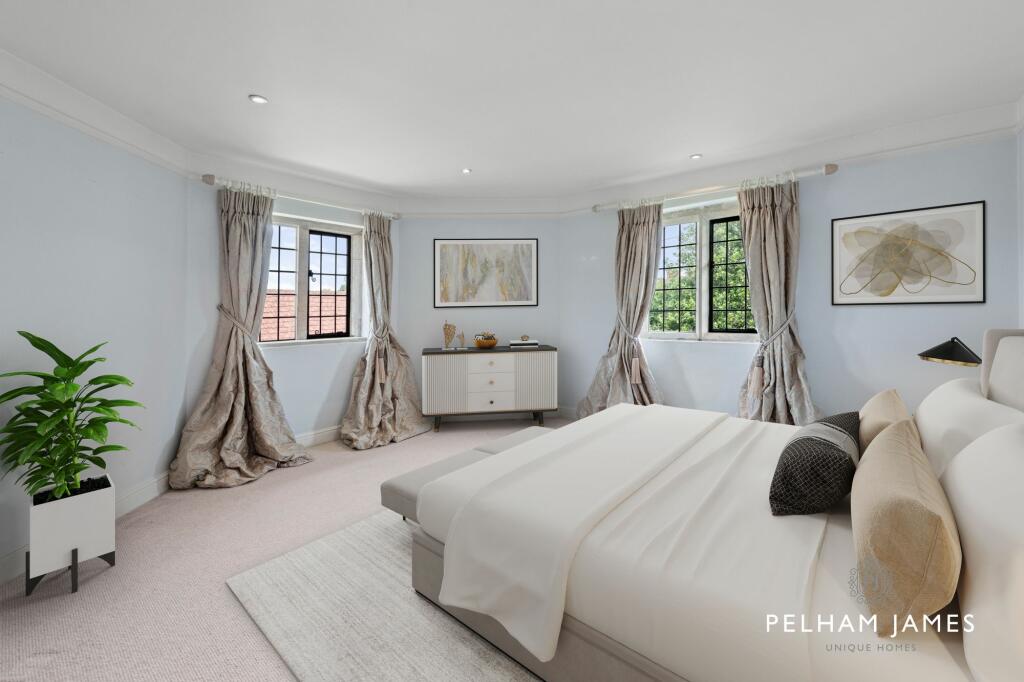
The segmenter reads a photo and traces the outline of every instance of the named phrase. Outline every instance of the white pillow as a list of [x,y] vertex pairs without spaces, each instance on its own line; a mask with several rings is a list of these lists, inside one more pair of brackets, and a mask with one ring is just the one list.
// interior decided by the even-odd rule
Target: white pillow
[[1024,424],[1024,412],[987,399],[982,396],[978,382],[971,379],[958,379],[946,383],[933,390],[921,403],[914,416],[921,438],[922,446],[932,465],[936,475],[941,477],[949,462],[969,444],[979,437],[1001,426],[1018,423]]
[[985,434],[963,449],[949,465],[942,479],[960,534],[964,568],[959,588],[961,615],[972,614],[973,632],[963,631],[963,645],[968,666],[977,682],[990,682],[1021,679],[1024,672],[1024,493],[1024,425],[1011,425],[1002,427]]
[[994,354],[989,375],[988,398],[993,401],[1012,407],[1019,410],[1024,410],[1024,336],[1008,336],[1001,339]]

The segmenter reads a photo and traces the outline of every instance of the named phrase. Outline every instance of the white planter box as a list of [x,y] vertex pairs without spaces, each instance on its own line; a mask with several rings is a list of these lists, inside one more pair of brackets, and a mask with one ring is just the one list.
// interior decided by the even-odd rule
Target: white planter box
[[113,482],[104,474],[110,487],[30,506],[30,540],[26,579],[31,579],[72,565],[72,550],[77,549],[77,562],[115,552],[115,492]]

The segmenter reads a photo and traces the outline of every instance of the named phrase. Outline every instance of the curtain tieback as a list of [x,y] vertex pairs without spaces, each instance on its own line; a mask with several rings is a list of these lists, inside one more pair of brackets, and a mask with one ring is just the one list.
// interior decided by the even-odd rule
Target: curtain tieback
[[378,383],[383,386],[386,382],[387,376],[387,372],[385,362],[385,345],[387,342],[390,334],[390,330],[386,328],[383,332],[373,331],[373,336],[378,342],[378,346],[375,358],[375,373],[378,379]]
[[755,363],[757,367],[763,367],[763,358],[765,350],[783,333],[790,327],[795,315],[795,309],[782,324],[765,340],[761,341],[756,354]]
[[[640,359],[634,351],[631,361],[630,372],[630,384],[637,385],[641,383]],[[633,333],[632,329],[626,326],[619,314],[616,319],[620,330],[630,341],[638,342],[639,337]]]
[[244,323],[222,304],[217,304],[218,311],[234,326],[245,336],[255,343],[259,341],[258,340],[245,325]]

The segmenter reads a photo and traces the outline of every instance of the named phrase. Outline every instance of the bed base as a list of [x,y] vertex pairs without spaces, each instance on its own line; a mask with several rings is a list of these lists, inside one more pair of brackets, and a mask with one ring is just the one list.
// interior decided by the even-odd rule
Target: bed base
[[418,527],[414,527],[412,549],[412,582],[415,590],[535,674],[548,682],[687,682],[685,680],[629,648],[568,615],[564,616],[556,655],[551,661],[541,662],[526,650],[494,618],[471,611],[440,605],[438,600],[443,574],[443,559],[444,545],[426,534]]

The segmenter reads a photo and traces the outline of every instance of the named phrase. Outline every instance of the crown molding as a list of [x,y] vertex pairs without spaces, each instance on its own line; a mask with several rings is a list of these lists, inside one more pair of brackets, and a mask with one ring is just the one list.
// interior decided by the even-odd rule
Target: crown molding
[[180,174],[187,174],[187,150],[175,142],[158,134],[101,102],[8,52],[0,49],[0,95],[96,138],[137,155]]
[[596,204],[635,201],[645,197],[734,185],[743,179],[835,162],[839,165],[983,139],[1008,132],[1020,133],[1024,128],[1024,96],[1013,102],[815,142],[787,150],[785,141],[729,152],[733,160],[715,166],[703,161],[701,169],[679,173],[665,172],[565,196],[535,197],[436,197],[387,192],[383,189],[360,186],[343,177],[299,169],[286,164],[198,152],[160,134],[12,54],[0,48],[0,95],[81,131],[194,180],[205,173],[274,187],[281,193],[314,201],[398,212],[408,217],[467,218],[495,217],[520,218],[550,218],[587,212]]
[[745,178],[774,175],[796,169],[817,167],[829,163],[838,163],[842,174],[842,166],[1007,136],[1020,128],[1024,98],[1019,102],[1012,102],[812,143],[804,146],[770,153],[757,154],[758,149],[746,150],[751,154],[746,159],[717,165],[707,165],[697,170],[648,178],[557,198],[420,198],[414,205],[398,207],[404,217],[456,217],[474,218],[484,216],[516,218],[529,217],[545,218],[589,212],[597,204],[635,202],[648,197],[706,191],[735,186]]

